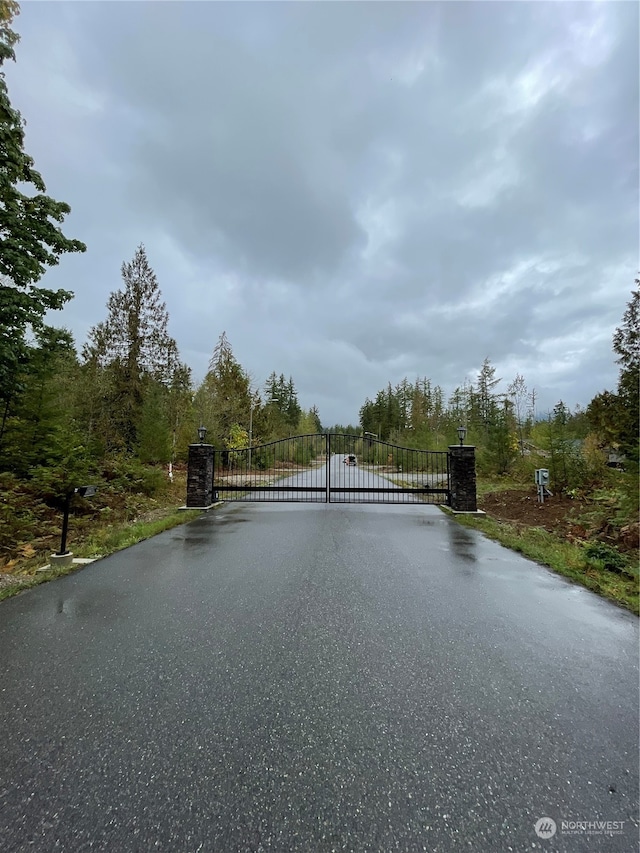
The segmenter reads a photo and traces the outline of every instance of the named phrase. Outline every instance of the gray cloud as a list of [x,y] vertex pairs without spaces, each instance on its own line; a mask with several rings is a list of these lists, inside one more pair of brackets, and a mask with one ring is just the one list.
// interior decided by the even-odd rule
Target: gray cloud
[[89,251],[47,274],[48,284],[73,288],[77,296],[60,319],[82,340],[88,328],[103,318],[107,295],[119,285],[119,266],[144,240],[170,312],[173,333],[197,377],[203,374],[217,336],[225,328],[240,360],[260,384],[272,370],[294,376],[303,405],[319,404],[324,422],[355,421],[364,397],[406,376],[427,375],[450,391],[490,357],[507,383],[519,371],[538,389],[541,406],[551,407],[560,396],[572,406],[617,381],[610,335],[622,316],[638,265],[638,9],[635,4],[547,3],[300,4],[226,3],[63,3],[25,5],[18,23],[22,36],[17,65],[7,71],[11,96],[28,120],[27,144],[53,193],[74,207],[67,230],[88,242]]

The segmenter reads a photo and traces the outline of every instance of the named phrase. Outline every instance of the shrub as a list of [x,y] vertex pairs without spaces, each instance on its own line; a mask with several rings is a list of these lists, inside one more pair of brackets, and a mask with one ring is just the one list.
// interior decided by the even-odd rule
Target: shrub
[[624,557],[614,547],[602,542],[590,542],[585,547],[585,553],[589,561],[607,570],[619,573],[626,572],[627,568],[627,563]]
[[123,454],[111,457],[104,463],[102,473],[104,479],[108,482],[110,491],[123,494],[140,493],[150,496],[154,496],[163,490],[167,484],[167,479],[162,469],[142,464],[137,458]]

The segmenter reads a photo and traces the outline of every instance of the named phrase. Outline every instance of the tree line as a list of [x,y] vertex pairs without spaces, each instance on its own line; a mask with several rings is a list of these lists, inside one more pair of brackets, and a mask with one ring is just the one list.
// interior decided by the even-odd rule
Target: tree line
[[322,428],[317,407],[306,411],[300,406],[294,378],[271,372],[262,391],[252,386],[251,377],[236,359],[225,331],[216,342],[206,375],[198,385],[193,384],[190,368],[182,362],[175,339],[169,334],[169,315],[155,275],[142,244],[131,261],[122,265],[123,286],[108,297],[106,319],[92,328],[79,356],[69,332],[42,325],[30,340],[20,341],[20,361],[6,395],[0,435],[0,469],[22,477],[31,476],[40,468],[59,469],[66,479],[76,478],[96,461],[120,454],[133,456],[147,465],[186,460],[188,445],[196,439],[198,426],[207,428],[207,441],[219,448],[241,448],[304,432],[320,432]]
[[519,373],[505,386],[488,357],[483,363],[474,381],[466,381],[447,396],[441,387],[425,376],[411,382],[406,378],[394,386],[390,382],[372,399],[366,399],[360,410],[360,431],[378,436],[381,440],[416,448],[444,449],[457,440],[457,428],[461,425],[466,428],[465,442],[476,446],[480,473],[502,475],[529,472],[526,461],[532,458],[536,464],[548,458],[554,482],[562,487],[597,479],[610,460],[630,471],[637,471],[640,412],[640,278],[636,281],[620,325],[613,335],[613,348],[620,368],[617,389],[599,392],[585,408],[571,409],[560,399],[550,412],[537,412],[536,392]]
[[[79,354],[69,331],[48,324],[48,312],[62,309],[73,296],[68,290],[42,287],[39,279],[66,254],[86,251],[83,242],[64,236],[61,227],[70,206],[50,197],[31,157],[24,150],[24,120],[11,104],[2,67],[14,57],[18,35],[10,28],[19,8],[15,0],[0,0],[0,353],[0,471],[35,479],[54,492],[77,480],[103,460],[126,456],[151,464],[183,460],[200,424],[208,429],[207,440],[221,448],[235,449],[302,433],[322,432],[318,408],[301,409],[293,378],[272,372],[261,390],[237,360],[224,331],[216,343],[204,381],[194,386],[190,368],[181,361],[176,342],[169,332],[169,314],[143,244],[122,267],[122,287],[109,295],[105,319],[92,328]],[[465,382],[447,398],[442,388],[426,377],[389,384],[361,406],[358,426],[332,427],[337,432],[365,432],[408,447],[442,448],[455,441],[458,424],[467,427],[467,442],[477,444],[480,471],[503,474],[512,472],[535,446],[546,450],[559,478],[569,482],[586,455],[576,445],[590,447],[590,465],[600,464],[605,448],[617,450],[628,466],[638,465],[638,402],[640,381],[639,280],[612,343],[621,369],[617,388],[597,394],[585,410],[572,411],[561,401],[542,419],[536,409],[536,393],[519,374],[504,387],[487,357],[473,382]]]

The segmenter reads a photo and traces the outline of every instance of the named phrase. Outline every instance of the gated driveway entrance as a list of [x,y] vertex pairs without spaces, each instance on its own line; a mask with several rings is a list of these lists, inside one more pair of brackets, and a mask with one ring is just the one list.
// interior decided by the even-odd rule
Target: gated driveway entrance
[[274,501],[372,503],[450,503],[448,453],[405,448],[369,437],[333,433],[301,435],[249,448],[234,450],[213,450],[213,496],[226,501]]

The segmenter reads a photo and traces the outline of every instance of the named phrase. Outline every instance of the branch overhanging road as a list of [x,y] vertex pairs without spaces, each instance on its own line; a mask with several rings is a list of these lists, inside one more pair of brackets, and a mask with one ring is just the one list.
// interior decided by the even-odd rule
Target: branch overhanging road
[[[230,505],[68,576],[0,603],[0,851],[161,851],[179,853],[379,851],[479,852],[539,850],[616,853],[637,848],[638,754],[638,623],[635,617],[458,525],[433,507],[335,504]],[[620,822],[620,835],[589,834],[574,825],[578,822]],[[558,823],[553,838],[539,838],[533,827],[544,816]]]

